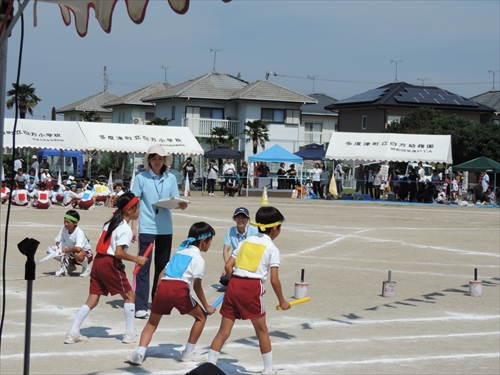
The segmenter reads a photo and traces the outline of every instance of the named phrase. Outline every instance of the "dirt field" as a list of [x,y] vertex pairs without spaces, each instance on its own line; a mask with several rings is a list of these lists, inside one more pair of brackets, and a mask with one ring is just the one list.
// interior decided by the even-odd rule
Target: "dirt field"
[[[265,298],[275,366],[281,374],[496,374],[500,371],[500,253],[500,211],[495,209],[430,205],[333,201],[300,201],[284,198],[271,198],[270,203],[281,210],[286,219],[276,243],[281,252],[280,276],[285,294],[291,300],[302,269],[309,284],[310,302],[296,306],[285,312],[275,310],[277,300],[268,282]],[[89,342],[66,346],[63,341],[77,310],[86,301],[90,279],[73,274],[63,278],[53,277],[59,265],[53,260],[38,266],[33,288],[31,374],[184,374],[196,366],[179,361],[180,352],[186,342],[193,319],[176,313],[164,318],[147,352],[143,367],[132,367],[123,361],[137,346],[120,343],[125,326],[121,297],[105,297],[82,325],[82,334],[89,337]],[[6,267],[6,311],[2,341],[0,372],[4,374],[19,374],[23,371],[26,294],[24,275],[24,258],[17,249],[17,243],[28,236],[41,241],[36,259],[41,259],[62,225],[64,209],[59,207],[46,211],[14,207],[11,214]],[[206,255],[204,286],[208,301],[215,301],[220,294],[218,279],[223,267],[221,250],[226,229],[232,225],[231,215],[237,206],[248,206],[253,217],[260,204],[260,198],[231,198],[202,196],[194,191],[189,209],[174,212],[174,247],[185,239],[189,226],[196,221],[208,221],[218,232]],[[263,367],[257,341],[250,322],[236,322],[231,336],[223,349],[218,365],[226,374],[259,374]],[[95,246],[103,223],[110,217],[112,209],[99,207],[82,213],[80,225]],[[206,353],[219,325],[221,316],[218,312],[209,318],[197,348]],[[381,297],[382,285],[390,269],[397,287],[394,299]],[[475,267],[483,284],[482,297],[468,297],[469,280],[473,279]],[[1,207],[1,216],[3,249],[6,209]],[[139,334],[146,321],[135,319]],[[129,276],[134,266],[130,264],[126,267]]]

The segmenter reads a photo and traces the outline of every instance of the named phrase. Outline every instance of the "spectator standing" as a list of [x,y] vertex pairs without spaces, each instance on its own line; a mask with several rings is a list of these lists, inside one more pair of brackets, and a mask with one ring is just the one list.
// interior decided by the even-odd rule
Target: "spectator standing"
[[322,170],[320,188],[321,193],[325,198],[327,195],[327,191],[325,188],[329,183],[330,179],[330,175],[326,168],[325,164],[322,162],[320,163],[320,167]]
[[236,175],[236,169],[234,163],[233,165],[233,160],[232,158],[228,158],[226,163],[224,164],[223,169],[223,178],[224,176],[223,188],[225,191],[225,185],[227,181],[228,178]]
[[286,175],[285,164],[283,161],[281,164],[280,162],[280,167],[277,172],[278,180],[278,189],[286,189]]
[[195,181],[196,177],[196,171],[195,167],[192,163],[192,158],[188,157],[182,166],[182,168],[184,171],[185,183],[188,183],[190,188],[189,190],[191,190],[193,181]]
[[244,159],[239,169],[239,181],[238,196],[241,196],[241,189],[243,188],[247,188],[248,168],[247,163]]
[[382,167],[378,166],[372,175],[374,192],[374,198],[377,200],[381,199],[380,198],[381,177],[381,176],[380,172]]
[[39,165],[39,171],[45,170],[46,169],[50,169],[50,165],[47,161],[47,157],[46,156],[42,156],[42,161]]
[[216,164],[214,159],[210,159],[209,165],[207,173],[207,186],[208,194],[214,197],[214,193],[215,183],[218,176],[218,167]]
[[311,178],[313,182],[313,190],[315,194],[320,196],[320,198],[323,198],[323,194],[321,190],[321,178],[323,171],[320,167],[320,163],[315,163],[315,167],[312,171],[311,174]]
[[489,174],[488,176],[487,172],[483,172],[483,174],[482,178],[481,183],[483,190],[483,194],[486,194],[487,191],[489,186]]
[[24,160],[20,157],[18,157],[14,162],[14,171],[16,171],[16,173],[19,169],[23,168],[22,162],[23,164]]
[[360,192],[362,194],[364,193],[365,185],[365,174],[363,164],[360,164],[358,168],[357,167],[355,175],[356,181],[356,192]]
[[334,173],[334,177],[336,182],[337,192],[339,196],[341,196],[343,191],[342,181],[344,172],[343,173],[342,166],[340,163],[338,163],[335,168]]
[[39,170],[39,164],[38,159],[36,155],[33,155],[32,157],[32,161],[31,168],[35,170],[35,171]]
[[418,175],[416,171],[415,171],[413,167],[410,171],[408,178],[409,182],[409,198],[410,202],[412,202],[416,200],[417,188]]
[[296,183],[297,171],[295,170],[295,166],[292,162],[292,164],[290,164],[289,168],[286,172],[288,183],[289,188],[291,189],[295,189],[296,187]]
[[370,194],[371,199],[375,198],[374,197],[373,192],[373,183],[372,172],[369,166],[365,166],[364,169],[365,190],[364,194]]

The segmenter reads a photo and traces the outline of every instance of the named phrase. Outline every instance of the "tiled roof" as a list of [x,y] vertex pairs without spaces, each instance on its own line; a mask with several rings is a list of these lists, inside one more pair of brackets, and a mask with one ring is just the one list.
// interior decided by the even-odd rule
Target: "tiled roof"
[[492,108],[496,110],[496,111],[500,111],[500,90],[494,90],[472,97],[471,98],[471,99],[477,102]]
[[317,104],[306,104],[301,107],[302,114],[326,115],[337,115],[337,113],[325,109],[326,106],[337,102],[337,99],[331,97],[327,95],[319,93],[313,93],[308,96],[317,100]]
[[146,103],[142,101],[142,99],[166,90],[173,86],[169,83],[165,82],[157,82],[128,94],[124,95],[102,105],[105,108],[121,105],[132,105],[153,106],[153,103]]
[[92,111],[94,110],[100,112],[112,112],[112,109],[103,108],[102,105],[115,99],[118,96],[107,91],[106,91],[91,96],[71,104],[65,106],[55,111],[58,113],[77,111]]
[[309,103],[313,104],[317,103],[316,99],[310,97],[289,89],[285,88],[267,80],[258,80],[248,85],[233,95],[230,99],[260,100],[263,101],[273,101],[290,102]]
[[[326,107],[329,110],[351,109],[360,108],[389,107],[415,108],[424,106],[439,109],[450,109],[463,111],[489,113],[493,112],[493,109],[476,101],[469,99],[434,86],[424,86],[426,87],[412,85],[405,82],[398,82],[385,85],[354,96],[349,98],[340,100]],[[425,91],[429,91],[429,97],[425,99],[417,94],[412,93]],[[432,100],[433,95],[436,99]],[[440,92],[441,96],[436,93]]]
[[142,100],[147,101],[146,102],[179,97],[186,98],[223,99],[221,100],[228,100],[233,94],[248,84],[248,82],[224,73],[212,72],[207,74],[171,87],[165,90],[150,96]]

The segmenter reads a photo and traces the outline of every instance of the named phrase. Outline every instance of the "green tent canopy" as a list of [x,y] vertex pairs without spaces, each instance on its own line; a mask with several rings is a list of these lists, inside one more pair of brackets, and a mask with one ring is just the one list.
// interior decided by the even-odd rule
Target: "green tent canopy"
[[481,172],[500,173],[500,163],[493,160],[489,158],[483,156],[478,158],[468,161],[458,165],[453,166],[453,170],[458,171]]

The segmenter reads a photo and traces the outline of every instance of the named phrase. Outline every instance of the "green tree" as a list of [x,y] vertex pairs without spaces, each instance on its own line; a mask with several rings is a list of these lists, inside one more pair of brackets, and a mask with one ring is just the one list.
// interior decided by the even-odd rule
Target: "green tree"
[[102,119],[99,114],[96,110],[92,110],[90,111],[84,111],[79,114],[80,121],[81,120],[85,122],[102,122]]
[[214,127],[210,134],[210,138],[206,138],[206,143],[208,143],[211,148],[215,148],[219,144],[224,144],[233,149],[236,138],[234,134],[230,132],[227,128],[221,127]]
[[410,113],[400,121],[395,121],[390,124],[382,131],[388,133],[421,134],[446,135],[451,135],[453,161],[455,165],[481,156],[485,156],[496,160],[500,160],[500,127],[496,123],[481,124],[477,124],[473,122],[455,114],[446,116],[439,111],[430,108],[420,107]]
[[162,118],[164,119],[157,117],[153,117],[150,121],[146,122],[146,125],[168,125],[168,124],[171,120],[172,119]]
[[245,123],[246,129],[241,133],[246,135],[246,143],[252,142],[253,150],[253,154],[257,154],[258,147],[259,143],[263,150],[265,147],[265,141],[269,142],[269,133],[268,124],[261,120],[257,120],[253,121],[249,121]]
[[20,84],[12,83],[13,89],[7,91],[7,96],[11,97],[9,98],[6,103],[7,108],[10,109],[15,106],[16,98],[18,103],[19,113],[19,117],[25,120],[27,111],[33,117],[33,110],[41,100],[35,93],[35,88],[31,86],[34,84]]

